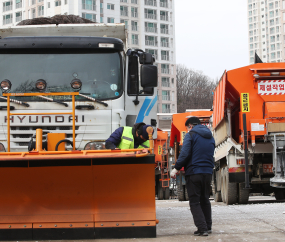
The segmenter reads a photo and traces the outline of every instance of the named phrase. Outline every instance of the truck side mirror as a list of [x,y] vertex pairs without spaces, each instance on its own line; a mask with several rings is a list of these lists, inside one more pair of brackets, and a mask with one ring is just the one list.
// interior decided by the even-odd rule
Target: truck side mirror
[[144,89],[145,88],[157,87],[158,73],[158,71],[157,66],[153,65],[141,65],[140,75],[141,79],[141,85]]
[[139,56],[139,60],[140,64],[148,64],[152,65],[154,61],[153,55],[149,53],[145,52]]

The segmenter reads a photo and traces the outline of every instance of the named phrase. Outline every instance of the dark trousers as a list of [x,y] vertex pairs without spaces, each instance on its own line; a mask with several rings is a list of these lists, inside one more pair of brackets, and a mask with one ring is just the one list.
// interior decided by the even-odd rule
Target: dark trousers
[[197,227],[199,231],[206,231],[211,229],[212,225],[211,205],[209,200],[211,188],[211,180],[212,174],[194,174],[196,175],[186,176],[186,185],[189,198],[190,209],[193,217],[195,226]]

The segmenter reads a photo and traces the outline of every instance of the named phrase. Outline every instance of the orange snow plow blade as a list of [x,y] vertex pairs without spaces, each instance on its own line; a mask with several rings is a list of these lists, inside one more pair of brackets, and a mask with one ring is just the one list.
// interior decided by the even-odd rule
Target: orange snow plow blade
[[86,153],[82,151],[59,155],[55,154],[47,155],[38,153],[9,155],[1,152],[0,159],[0,181],[2,185],[0,189],[1,196],[0,205],[0,240],[26,240],[110,238],[133,237],[156,237],[156,224],[154,170],[154,156],[145,154],[139,155],[128,153]]

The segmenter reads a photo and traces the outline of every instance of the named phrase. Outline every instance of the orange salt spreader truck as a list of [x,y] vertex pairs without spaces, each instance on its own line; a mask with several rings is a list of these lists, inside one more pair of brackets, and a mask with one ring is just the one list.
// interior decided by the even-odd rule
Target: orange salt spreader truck
[[[198,110],[197,111],[193,111],[184,113],[173,114],[172,119],[170,139],[170,145],[174,150],[174,161],[176,162],[179,156],[179,154],[183,144],[183,140],[187,132],[185,125],[186,120],[191,117],[195,116],[199,118],[202,125],[205,125],[210,128],[210,119],[213,113],[212,111]],[[188,196],[186,187],[185,172],[183,167],[176,175],[176,182],[178,198],[179,201],[184,201],[188,200]]]
[[285,182],[284,171],[285,165],[285,63],[259,63],[224,72],[222,77],[214,92],[213,115],[213,132],[216,144],[215,155],[215,166],[213,178],[213,193],[215,201],[222,201],[227,204],[241,203],[247,203],[249,198],[249,193],[261,193],[265,195],[274,192],[276,200],[285,199]]
[[[62,24],[54,25],[17,26],[1,29],[0,50],[0,86],[2,93],[0,97],[0,226],[0,240],[43,240],[115,238],[147,238],[156,236],[155,180],[155,160],[153,143],[156,133],[157,68],[153,63],[152,55],[136,49],[125,49],[126,37],[124,24]],[[154,134],[149,130],[150,143],[149,154],[134,154],[139,149],[119,150],[105,150],[105,140],[118,128],[124,126],[132,126],[140,121],[154,126]]]

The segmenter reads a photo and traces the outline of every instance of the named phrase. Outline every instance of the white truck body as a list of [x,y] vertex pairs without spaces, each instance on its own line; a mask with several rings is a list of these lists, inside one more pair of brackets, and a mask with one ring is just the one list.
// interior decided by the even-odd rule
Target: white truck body
[[[143,122],[149,124],[156,122],[157,101],[156,88],[153,88],[153,93],[150,95],[138,95],[139,104],[135,105],[133,101],[137,98],[133,95],[128,95],[128,64],[128,58],[122,50],[119,54],[121,59],[120,68],[122,75],[122,95],[111,99],[106,98],[102,101],[108,105],[107,107],[91,100],[82,100],[76,101],[76,105],[87,105],[95,107],[91,110],[85,109],[77,109],[76,114],[77,118],[76,123],[76,149],[82,150],[88,142],[104,142],[110,135],[114,131],[119,127],[127,125],[131,125],[138,122]],[[61,25],[40,25],[18,26],[0,29],[1,39],[7,38],[7,45],[9,45],[9,38],[20,37],[47,36],[45,37],[58,36],[77,36],[80,43],[82,36],[110,37],[119,39],[123,41],[126,51],[127,35],[124,24],[63,24]],[[40,128],[58,133],[67,133],[67,139],[72,140],[72,122],[71,115],[19,115],[11,117],[11,130],[10,143],[11,151],[27,151],[28,143],[36,128]],[[10,106],[14,106],[14,110],[10,113],[36,113],[71,112],[71,100],[63,101],[69,106],[67,107],[54,102],[44,100],[26,101],[30,106],[26,107],[17,103],[11,102]],[[4,107],[0,112],[0,141],[7,150],[7,112]],[[12,68],[8,70],[5,64],[5,76],[1,70],[1,81],[8,78],[12,84],[11,93],[15,92],[13,89],[13,83],[17,80],[12,80],[9,76],[9,72],[17,72],[17,69]],[[105,80],[105,83],[110,84],[109,88],[116,90],[117,86]],[[34,70],[38,77],[41,78],[41,70]],[[2,96],[0,106],[7,105]],[[0,70],[2,69],[1,60],[1,49],[0,52]],[[155,131],[154,136],[156,138],[156,127],[154,126]],[[26,65],[17,63],[18,66]],[[44,67],[45,71],[49,67]],[[85,82],[82,80],[84,86]]]

